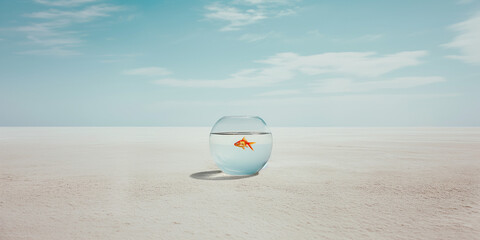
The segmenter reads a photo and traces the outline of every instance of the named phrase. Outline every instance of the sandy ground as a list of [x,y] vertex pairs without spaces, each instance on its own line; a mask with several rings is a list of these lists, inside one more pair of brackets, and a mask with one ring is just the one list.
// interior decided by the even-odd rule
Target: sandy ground
[[232,178],[218,173],[209,153],[208,128],[0,128],[0,239],[276,239],[480,239],[480,128],[273,128],[274,150],[268,166],[259,175],[247,178]]

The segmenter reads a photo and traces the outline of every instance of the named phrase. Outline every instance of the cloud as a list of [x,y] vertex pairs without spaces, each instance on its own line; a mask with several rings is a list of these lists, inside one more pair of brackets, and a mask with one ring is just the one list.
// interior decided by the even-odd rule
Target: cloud
[[407,51],[383,56],[379,56],[374,52],[334,52],[304,56],[289,52],[277,54],[265,60],[261,60],[256,62],[264,63],[278,67],[294,70],[309,75],[314,75],[330,73],[339,73],[348,75],[372,77],[378,76],[404,67],[417,65],[422,62],[417,59],[424,56],[428,53],[425,51]]
[[38,36],[32,35],[26,37],[34,43],[47,46],[73,46],[77,45],[82,42],[81,41],[80,39],[70,37],[66,37],[60,38],[61,37],[53,38],[42,38]]
[[303,92],[297,89],[291,89],[289,90],[278,90],[261,93],[256,95],[257,96],[263,96],[261,97],[268,96],[277,96],[294,95],[300,94]]
[[76,51],[60,48],[52,47],[54,48],[42,49],[32,50],[28,51],[18,52],[18,54],[27,55],[46,55],[65,56],[80,55],[80,53]]
[[255,61],[267,66],[260,68],[244,69],[232,74],[228,78],[215,80],[211,79],[190,79],[184,80],[172,78],[157,80],[153,83],[178,87],[205,87],[228,88],[238,88],[268,86],[278,83],[299,78],[303,76],[315,76],[329,74],[334,74],[353,77],[376,77],[398,69],[421,64],[419,58],[427,55],[426,51],[406,51],[382,56],[372,52],[334,52],[302,56],[291,52],[277,54],[267,59]]
[[[70,48],[78,45],[83,41],[79,38],[78,38],[74,32],[62,31],[70,23],[63,21],[53,21],[55,22],[36,23],[29,25],[16,28],[17,31],[26,34],[26,38],[34,45],[39,45],[43,47],[50,47],[55,48],[50,51],[51,53],[61,52],[57,49],[64,48]],[[66,51],[63,53],[70,52],[75,52],[73,51]],[[35,51],[27,51],[30,52],[37,52]],[[50,52],[48,51],[42,51],[45,52]]]
[[30,18],[47,19],[59,19],[66,22],[71,23],[75,23],[88,22],[93,20],[99,17],[105,17],[110,16],[110,13],[124,9],[120,6],[101,4],[103,5],[95,5],[87,7],[81,10],[69,11],[55,9],[51,9],[47,11],[38,12],[27,14],[25,15]]
[[228,24],[220,29],[220,31],[233,31],[240,30],[244,26],[250,25],[271,17],[280,17],[292,15],[296,13],[295,10],[287,8],[282,8],[281,6],[289,3],[291,1],[283,0],[239,0],[226,4],[215,3],[204,8],[208,11],[205,15],[206,18],[212,20],[218,20],[224,22],[228,22]]
[[445,82],[444,78],[436,76],[432,76],[430,77],[403,77],[386,80],[376,81],[355,81],[350,79],[344,78],[340,78],[320,80],[310,85],[313,87],[314,92],[325,93],[335,93],[358,92],[364,92],[382,89],[400,89],[409,88],[441,82]]
[[449,43],[441,45],[448,48],[454,48],[459,50],[461,54],[459,55],[452,55],[447,57],[461,60],[468,63],[475,64],[480,64],[480,11],[473,16],[469,19],[465,21],[452,25],[450,28],[459,34]]
[[292,1],[286,0],[242,0],[240,1],[236,1],[237,3],[250,4],[254,5],[269,4],[286,4]]
[[[98,4],[85,7],[81,9],[67,10],[51,9],[44,11],[35,12],[26,14],[23,16],[40,21],[27,25],[18,27],[14,30],[24,33],[31,44],[42,47],[42,49],[37,49],[21,52],[21,54],[61,55],[62,56],[79,54],[70,48],[79,46],[83,42],[81,38],[82,32],[76,29],[75,31],[71,30],[72,27],[76,27],[80,24],[94,21],[100,18],[108,17],[114,12],[124,10],[125,7],[107,4]],[[55,4],[63,6],[72,6],[70,4],[79,4],[89,2],[77,0],[78,1],[39,1],[39,3],[48,2],[50,5]]]
[[241,10],[237,8],[228,6],[222,6],[218,4],[213,5],[205,7],[210,12],[205,15],[208,19],[220,20],[229,22],[228,25],[220,29],[220,31],[230,31],[239,30],[241,26],[252,24],[260,20],[267,18],[262,11],[257,9],[253,9]]
[[171,74],[171,72],[164,68],[158,67],[146,67],[144,68],[140,68],[132,69],[125,71],[124,70],[124,74],[129,75],[148,76],[163,76]]
[[77,6],[82,4],[89,3],[97,1],[98,0],[33,0],[37,3],[45,5],[62,7],[66,7]]
[[297,12],[295,10],[291,9],[286,9],[284,10],[280,10],[278,13],[277,12],[275,16],[278,17],[282,17],[286,16],[295,15]]
[[183,80],[171,78],[157,80],[153,82],[156,84],[165,85],[177,87],[198,87],[221,88],[236,88],[255,87],[266,86],[291,79],[294,75],[291,71],[284,69],[278,68],[272,67],[274,68],[256,69],[245,69],[230,75],[228,78],[219,80],[207,80],[191,79]]

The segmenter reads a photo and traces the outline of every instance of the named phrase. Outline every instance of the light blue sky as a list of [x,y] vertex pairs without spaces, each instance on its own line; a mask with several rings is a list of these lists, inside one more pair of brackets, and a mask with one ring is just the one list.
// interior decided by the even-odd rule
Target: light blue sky
[[480,2],[475,0],[387,1],[236,0],[232,1],[127,1],[100,0],[0,0],[0,126],[210,126],[223,115],[260,115],[272,126],[480,126]]

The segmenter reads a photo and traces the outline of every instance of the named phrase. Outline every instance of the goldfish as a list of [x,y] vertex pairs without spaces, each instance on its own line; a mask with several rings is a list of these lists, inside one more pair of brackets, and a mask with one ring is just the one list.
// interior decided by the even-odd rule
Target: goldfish
[[248,142],[245,138],[244,136],[242,139],[243,140],[240,140],[235,143],[234,142],[234,146],[240,147],[245,150],[245,147],[249,146],[251,150],[254,151],[254,150],[251,145],[252,144],[256,143],[254,142]]

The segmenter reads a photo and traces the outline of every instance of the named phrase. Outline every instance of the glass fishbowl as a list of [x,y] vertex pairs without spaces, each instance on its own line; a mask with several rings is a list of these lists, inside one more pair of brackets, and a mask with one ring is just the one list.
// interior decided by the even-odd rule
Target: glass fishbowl
[[212,128],[210,135],[210,150],[216,164],[223,172],[232,175],[252,175],[257,173],[265,167],[272,151],[272,135],[264,120],[257,116],[226,116],[219,119]]

